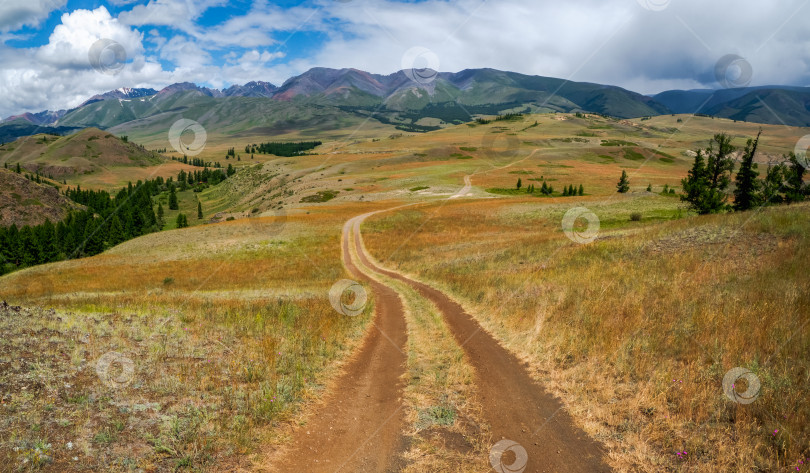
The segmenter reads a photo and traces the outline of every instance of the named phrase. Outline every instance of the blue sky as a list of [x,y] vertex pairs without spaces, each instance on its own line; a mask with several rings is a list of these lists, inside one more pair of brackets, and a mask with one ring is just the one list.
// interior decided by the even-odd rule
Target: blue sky
[[[259,79],[277,84],[312,67],[352,67],[386,75],[403,68],[430,66],[452,72],[467,68],[486,67],[574,80],[614,84],[645,94],[669,89],[719,87],[715,69],[729,53],[740,56],[750,68],[751,74],[738,82],[752,85],[785,84],[806,86],[810,81],[810,31],[802,22],[810,15],[809,0],[771,0],[766,7],[758,0],[573,0],[565,2],[542,0],[280,0],[1,0],[0,9],[0,116],[73,107],[96,93],[122,87],[161,87],[184,80],[218,88]],[[119,67],[98,67],[115,58],[125,58]],[[91,56],[101,40],[104,46],[94,63]],[[416,48],[424,54],[411,54]]]

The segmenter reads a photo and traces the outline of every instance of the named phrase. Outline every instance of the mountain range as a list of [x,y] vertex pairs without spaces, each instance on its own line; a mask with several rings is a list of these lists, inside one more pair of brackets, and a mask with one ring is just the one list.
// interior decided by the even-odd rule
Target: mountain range
[[287,114],[286,126],[318,127],[316,115],[326,112],[330,117],[321,125],[350,118],[372,118],[408,131],[429,131],[447,124],[463,123],[477,116],[510,112],[590,112],[621,118],[631,118],[676,113],[697,113],[744,121],[810,127],[810,88],[774,86],[716,90],[667,91],[653,96],[647,96],[614,86],[580,82],[487,69],[471,69],[455,73],[420,71],[416,76],[408,70],[388,75],[374,74],[355,69],[314,68],[300,75],[290,78],[279,87],[267,82],[256,81],[217,90],[186,82],[173,84],[161,90],[145,88],[124,88],[93,96],[74,109],[23,114],[10,117],[0,123],[0,142],[39,132],[62,133],[85,127],[114,128],[118,131],[142,130],[156,121],[163,123],[170,116],[193,118],[227,130],[232,133],[265,134],[281,126],[283,121],[271,114],[284,110]]

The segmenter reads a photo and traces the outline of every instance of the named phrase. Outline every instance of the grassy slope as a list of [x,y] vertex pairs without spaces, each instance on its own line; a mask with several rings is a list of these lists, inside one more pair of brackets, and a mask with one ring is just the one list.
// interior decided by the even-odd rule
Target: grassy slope
[[[476,314],[484,326],[532,364],[538,378],[552,387],[587,430],[609,447],[613,465],[623,471],[772,471],[797,465],[806,455],[810,414],[806,401],[810,320],[804,308],[810,298],[810,279],[801,266],[810,255],[808,205],[723,216],[695,217],[681,220],[629,222],[630,210],[651,216],[673,207],[657,198],[620,198],[611,203],[585,200],[575,204],[590,207],[603,223],[600,239],[588,246],[566,240],[559,226],[564,211],[572,205],[542,206],[530,201],[511,204],[451,203],[377,218],[365,227],[367,246],[386,263],[448,290]],[[734,404],[723,395],[722,380],[727,370],[739,366],[753,370],[764,385],[760,397],[750,406]],[[687,451],[687,460],[673,453]]]
[[47,219],[54,223],[64,219],[70,209],[79,207],[59,193],[58,188],[46,183],[38,184],[28,179],[23,175],[14,173],[10,170],[0,169],[0,225],[7,226],[15,224],[19,227],[26,225],[37,225],[43,223]]
[[[306,219],[288,219],[281,234],[271,221],[257,219],[149,235],[121,245],[97,257],[34,268],[3,278],[0,298],[19,303],[59,307],[58,317],[43,313],[2,318],[4,338],[2,356],[20,360],[1,376],[9,389],[4,398],[0,455],[6,464],[19,464],[24,458],[11,450],[13,446],[24,450],[40,441],[48,444],[54,470],[81,469],[124,471],[132,465],[164,471],[183,465],[218,470],[231,463],[247,463],[252,453],[272,450],[284,436],[284,424],[306,399],[314,399],[346,350],[350,349],[368,321],[368,315],[349,319],[334,312],[325,296],[330,286],[344,275],[338,241],[341,225],[349,215],[341,211]],[[130,356],[135,366],[134,379],[122,389],[112,390],[97,380],[93,370],[99,357],[110,350]],[[31,330],[49,334],[51,342],[44,350],[29,351]],[[30,397],[33,381],[55,395]],[[69,440],[75,445],[73,452],[66,446]]]
[[[698,255],[634,256],[634,251],[661,232],[674,231],[697,220],[667,221],[684,215],[676,199],[644,192],[648,182],[657,187],[677,184],[690,164],[684,151],[705,145],[713,132],[730,131],[740,146],[759,126],[712,119],[666,116],[638,122],[551,114],[481,126],[459,126],[424,135],[364,129],[352,138],[325,139],[316,156],[285,158],[261,156],[232,163],[241,169],[260,164],[222,187],[180,194],[181,209],[196,226],[196,197],[200,197],[207,220],[220,211],[238,218],[253,214],[285,217],[282,234],[272,218],[241,220],[146,236],[123,244],[97,257],[34,268],[0,279],[0,295],[14,302],[58,307],[61,322],[44,315],[32,318],[51,329],[73,361],[64,365],[26,356],[27,366],[74,374],[78,366],[89,366],[108,349],[125,350],[135,358],[141,387],[118,393],[105,392],[92,373],[79,379],[65,399],[92,399],[90,404],[63,402],[50,409],[44,399],[32,400],[18,386],[12,394],[15,417],[7,418],[15,438],[3,437],[4,447],[53,439],[52,449],[61,462],[72,455],[60,440],[83,439],[85,449],[79,464],[94,467],[109,461],[112,450],[125,449],[131,460],[168,469],[186,461],[215,469],[260,449],[258,438],[276,445],[283,441],[284,423],[301,401],[317,391],[361,328],[332,318],[325,291],[342,275],[337,240],[340,226],[348,217],[401,200],[430,200],[457,192],[465,175],[473,174],[472,196],[492,199],[468,204],[452,200],[427,213],[431,240],[405,232],[425,216],[407,212],[373,222],[368,241],[375,254],[390,265],[407,253],[414,260],[401,266],[444,284],[479,313],[493,313],[489,327],[517,351],[526,351],[537,367],[549,369],[575,415],[602,439],[620,444],[615,463],[648,465],[666,460],[660,437],[677,440],[695,421],[677,400],[666,398],[667,416],[683,415],[685,420],[649,425],[647,412],[660,413],[665,406],[648,402],[646,390],[633,399],[648,366],[624,356],[598,382],[599,396],[618,388],[618,402],[599,401],[596,414],[581,407],[593,405],[579,384],[613,344],[635,353],[623,330],[640,321],[637,307],[615,325],[617,339],[601,339],[601,345],[576,344],[577,337],[589,336],[598,342],[603,324],[634,299],[632,289],[648,279],[627,280],[633,274],[650,277],[650,295],[675,305],[679,294],[710,300],[711,293],[686,285],[669,295],[670,286],[689,276],[682,269],[697,268]],[[559,218],[572,205],[588,205],[601,217],[604,233],[628,236],[579,248],[560,238]],[[583,184],[589,197],[543,199],[487,194],[484,188],[512,188],[517,178],[549,180],[558,190],[565,184]],[[772,156],[789,151],[805,130],[766,126],[760,149]],[[220,160],[231,145],[238,150],[268,137],[239,139],[215,134],[200,158]],[[159,403],[160,411],[148,410],[128,419],[114,413],[105,402],[120,398]],[[565,267],[547,287],[538,278],[538,259],[552,265],[559,260]],[[626,159],[624,146],[601,146],[603,140],[630,140],[648,161]],[[328,189],[341,193],[327,204],[301,204],[300,199]],[[631,175],[631,194],[617,198],[614,185],[623,167]],[[118,421],[133,426],[114,441],[94,442],[96,434],[117,431]],[[416,384],[408,397],[413,406],[435,405],[435,385],[427,397],[418,400]],[[92,350],[71,342],[72,327],[93,337]],[[425,351],[413,354],[427,366],[442,366],[441,356]],[[693,352],[684,352],[669,369],[693,369]],[[730,448],[735,455],[745,455],[747,446],[710,440],[706,446]],[[521,300],[519,305],[505,304],[497,297],[498,286]],[[703,402],[707,384],[697,384],[689,394],[696,404]],[[525,295],[513,288],[522,283],[541,285]],[[13,356],[32,350],[15,344],[4,349]],[[643,213],[642,223],[627,223],[633,210]],[[282,408],[267,409],[272,396],[283,400]],[[586,320],[568,327],[568,312]],[[799,244],[803,239],[778,237],[780,244]],[[548,300],[549,307],[535,303],[554,293],[563,299]],[[724,288],[727,298],[741,290],[729,283]],[[25,334],[14,319],[8,332]],[[718,225],[737,216],[707,218]],[[174,216],[164,204],[168,226],[174,225]],[[652,150],[668,154],[676,159],[661,160]],[[469,281],[481,292],[468,297]],[[778,246],[766,255],[783,255],[784,247]],[[515,311],[529,314],[517,325]],[[437,458],[431,454],[418,460],[429,464]],[[423,274],[420,267],[429,263],[436,267]],[[422,333],[441,333],[435,324]],[[652,371],[658,383],[666,371]],[[147,430],[153,440],[132,433]],[[739,268],[723,266],[726,276]],[[576,307],[596,309],[592,316]],[[459,276],[445,278],[449,267]],[[654,434],[646,451],[647,432]],[[610,270],[618,257],[624,264]],[[538,334],[525,345],[527,334]]]

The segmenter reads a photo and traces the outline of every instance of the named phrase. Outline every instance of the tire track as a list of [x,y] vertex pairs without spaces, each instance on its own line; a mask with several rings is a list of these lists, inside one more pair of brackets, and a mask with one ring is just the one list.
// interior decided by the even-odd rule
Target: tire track
[[361,345],[308,421],[294,433],[292,444],[268,471],[291,473],[328,473],[351,472],[385,473],[399,471],[402,466],[398,453],[404,450],[404,438],[401,433],[404,423],[402,403],[406,357],[407,328],[402,304],[398,295],[394,290],[365,276],[354,263],[350,249],[352,219],[343,228],[342,243],[344,264],[353,277],[366,282],[372,289],[375,300],[375,313],[372,324]]
[[[383,268],[373,262],[363,245],[360,226],[366,218],[378,212],[373,212],[350,219],[346,226],[352,225],[359,261],[371,270],[408,284],[436,305],[443,314],[453,336],[462,347],[476,373],[476,380],[482,401],[485,419],[490,425],[494,442],[505,438],[518,443],[527,451],[528,461],[525,470],[504,469],[503,471],[554,472],[609,472],[601,445],[576,426],[558,399],[545,391],[529,374],[524,365],[478,324],[461,306],[439,290],[398,273]],[[344,228],[344,237],[348,238],[348,228]]]

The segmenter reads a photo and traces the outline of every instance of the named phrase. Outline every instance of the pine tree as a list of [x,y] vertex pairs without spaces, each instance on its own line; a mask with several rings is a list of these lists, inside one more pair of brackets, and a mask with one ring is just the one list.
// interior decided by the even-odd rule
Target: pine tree
[[170,190],[168,204],[170,210],[179,210],[179,206],[177,196],[175,190],[174,185],[170,185]]
[[617,191],[620,193],[627,193],[629,190],[629,179],[627,174],[625,170],[623,170],[619,181],[617,185]]
[[188,227],[188,223],[186,215],[179,213],[176,220],[177,228],[184,228]]
[[803,201],[808,192],[808,187],[804,183],[804,176],[806,169],[799,160],[795,154],[792,152],[786,157],[788,162],[785,168],[784,174],[785,180],[785,201],[788,203]]
[[112,216],[113,217],[110,223],[110,227],[107,241],[112,247],[126,240],[124,233],[124,230],[120,220],[117,214]]
[[543,181],[541,189],[541,194],[546,195],[548,194],[548,187],[545,181]]
[[685,194],[681,196],[682,200],[690,203],[691,208],[700,214],[704,214],[720,212],[728,207],[726,203],[727,196],[725,192],[730,183],[730,175],[733,170],[734,164],[731,154],[735,149],[730,143],[731,139],[725,134],[717,134],[713,139],[708,149],[698,151],[695,158],[695,162],[687,177],[681,181]]
[[161,203],[159,203],[157,211],[157,216],[159,228],[162,228],[164,224],[164,210]]
[[564,189],[562,196],[565,197],[567,197],[568,196],[569,188],[568,186],[565,186]]
[[783,202],[783,198],[780,192],[783,186],[784,176],[787,168],[783,163],[773,165],[769,165],[764,179],[762,183],[762,196],[764,203],[768,205],[773,204],[778,204]]
[[736,187],[734,191],[734,209],[738,211],[743,211],[748,210],[761,203],[761,197],[760,190],[762,185],[758,178],[759,174],[754,158],[756,152],[761,130],[755,139],[748,139],[742,158],[740,168],[736,176]]
[[517,190],[521,189],[522,185],[522,182],[521,178],[518,178],[517,182],[516,187]]
[[20,163],[17,163],[16,166],[16,172],[17,174],[21,174],[21,168]]
[[579,196],[584,196],[584,188],[582,184],[580,184],[578,192]]
[[197,216],[198,217],[196,218],[201,219],[203,218],[203,213],[201,203],[198,199]]

